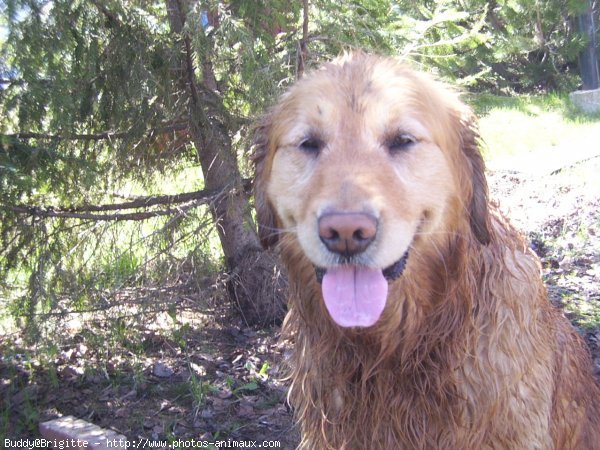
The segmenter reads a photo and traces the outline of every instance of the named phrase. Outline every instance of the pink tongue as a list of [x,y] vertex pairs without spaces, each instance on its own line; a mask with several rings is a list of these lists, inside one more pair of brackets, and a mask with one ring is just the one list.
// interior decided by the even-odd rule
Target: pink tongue
[[379,318],[385,306],[388,289],[388,284],[383,275],[381,270],[355,266],[341,266],[327,270],[322,281],[322,290],[326,306],[333,320],[342,327],[368,327],[373,325]]

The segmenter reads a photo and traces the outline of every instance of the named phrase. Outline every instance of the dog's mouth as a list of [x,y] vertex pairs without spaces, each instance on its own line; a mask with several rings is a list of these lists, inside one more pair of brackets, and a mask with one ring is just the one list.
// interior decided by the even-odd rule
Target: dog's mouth
[[315,268],[317,279],[321,284],[324,301],[330,315],[337,324],[343,327],[369,327],[375,324],[383,311],[386,303],[389,283],[401,276],[406,266],[408,255],[408,249],[400,259],[385,269],[375,269],[364,266],[352,265],[346,265],[338,266],[327,269]]

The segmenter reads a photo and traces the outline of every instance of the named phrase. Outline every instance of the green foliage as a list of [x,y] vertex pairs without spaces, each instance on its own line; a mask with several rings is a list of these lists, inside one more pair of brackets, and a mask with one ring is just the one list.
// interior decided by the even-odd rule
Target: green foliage
[[327,58],[349,48],[356,48],[373,49],[380,53],[392,54],[397,52],[403,35],[395,33],[394,26],[395,22],[401,18],[393,2],[382,0],[352,1],[335,3],[328,0],[314,1],[311,11],[314,15],[312,22],[313,33],[315,37],[314,45],[310,48],[321,58]]
[[577,57],[583,45],[583,39],[573,29],[571,17],[581,8],[581,1],[575,0],[569,3],[526,0],[502,0],[490,2],[478,0],[465,2],[448,1],[431,3],[416,3],[400,2],[397,6],[400,11],[409,13],[400,17],[399,26],[408,38],[406,52],[427,66],[434,65],[444,75],[472,89],[490,89],[507,92],[573,89],[578,83]]

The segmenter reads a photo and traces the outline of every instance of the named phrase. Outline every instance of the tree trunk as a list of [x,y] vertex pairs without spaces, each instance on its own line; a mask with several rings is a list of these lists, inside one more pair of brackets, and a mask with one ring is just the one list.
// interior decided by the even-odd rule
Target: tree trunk
[[596,42],[596,29],[594,21],[594,3],[589,0],[586,2],[588,7],[584,13],[577,17],[578,30],[587,37],[588,41],[586,46],[582,51],[580,55],[581,75],[582,76],[583,90],[592,90],[600,88],[600,70],[598,62]]
[[195,59],[190,39],[183,34],[187,8],[185,0],[166,0],[171,30],[177,37],[177,49],[181,57],[181,64],[177,71],[179,75],[179,83],[189,97],[190,132],[202,167],[206,190],[219,191],[223,193],[211,206],[211,211],[224,253],[229,274],[229,293],[248,324],[263,324],[280,322],[284,314],[284,296],[285,287],[273,254],[262,249],[251,214],[251,209],[248,196],[244,191],[236,155],[230,138],[228,113],[218,92],[216,79],[210,59],[207,55],[199,55],[202,62],[202,80],[197,79],[193,64]]

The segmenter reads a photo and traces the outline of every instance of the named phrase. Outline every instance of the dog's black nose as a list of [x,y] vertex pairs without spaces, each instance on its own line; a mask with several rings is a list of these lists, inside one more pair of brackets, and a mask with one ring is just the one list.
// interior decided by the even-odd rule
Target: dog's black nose
[[321,240],[330,251],[346,257],[349,257],[365,251],[375,238],[377,231],[378,220],[373,216],[366,213],[338,212],[323,214],[318,220],[319,236]]

